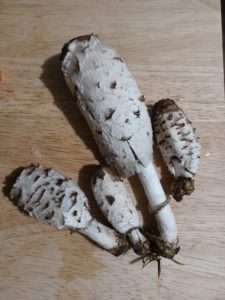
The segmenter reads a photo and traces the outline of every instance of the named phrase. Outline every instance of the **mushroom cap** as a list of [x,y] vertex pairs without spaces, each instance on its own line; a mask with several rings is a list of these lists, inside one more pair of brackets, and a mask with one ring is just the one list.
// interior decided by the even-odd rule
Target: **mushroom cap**
[[152,133],[151,122],[145,105],[143,101],[144,98],[139,89],[124,60],[115,51],[104,44],[94,35],[90,35],[82,38],[73,39],[64,46],[62,53],[62,71],[66,81],[73,94],[76,95],[78,105],[90,127],[101,152],[110,166],[118,171],[120,175],[127,177],[137,173],[141,167],[147,166],[152,156]]
[[23,211],[36,218],[43,223],[51,224],[55,226],[59,229],[72,226],[77,229],[85,228],[91,218],[89,211],[88,202],[87,198],[81,190],[72,180],[65,177],[61,174],[54,170],[35,166],[31,166],[24,169],[17,178],[10,191],[10,197],[17,206]]
[[117,231],[123,234],[127,234],[132,229],[141,227],[139,216],[134,204],[134,196],[128,188],[128,186],[124,180],[120,179],[112,174],[109,169],[105,168],[99,167],[92,179],[92,189],[97,203],[103,213],[107,219],[113,226]]
[[[155,103],[152,110],[152,115],[154,134],[158,145],[169,170],[176,178],[193,178],[199,166],[201,147],[191,122],[180,107],[171,99],[163,99]],[[188,188],[190,191],[190,184]]]

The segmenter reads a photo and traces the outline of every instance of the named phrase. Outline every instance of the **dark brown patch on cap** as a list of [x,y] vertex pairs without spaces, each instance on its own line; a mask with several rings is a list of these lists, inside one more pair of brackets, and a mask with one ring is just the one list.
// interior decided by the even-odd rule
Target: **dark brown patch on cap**
[[99,179],[103,180],[105,176],[105,173],[102,167],[100,166],[99,166],[94,174],[92,178],[92,184],[95,185],[97,180],[98,179]]
[[130,136],[128,137],[122,137],[121,136],[120,141],[126,142],[128,141],[133,137]]
[[123,59],[120,57],[113,57],[114,60],[119,60],[117,61],[123,62]]
[[42,207],[42,210],[44,210],[48,208],[49,206],[49,202],[45,202],[47,203]]
[[159,141],[158,144],[159,145],[161,145],[166,142],[165,139],[163,139]]
[[56,185],[59,186],[61,186],[65,180],[60,178],[59,177],[56,181]]
[[45,176],[47,177],[49,174],[49,172],[52,170],[49,168],[45,168],[44,171]]
[[115,109],[110,108],[106,115],[105,114],[105,119],[106,121],[111,119],[114,113],[115,113]]
[[169,99],[162,99],[157,102],[154,104],[152,109],[153,113],[152,112],[153,117],[157,116],[159,114],[163,114],[165,113],[179,111],[180,109],[176,104],[174,100],[167,98]]
[[34,178],[33,182],[36,182],[40,177],[40,175],[38,175]]
[[79,73],[80,72],[80,68],[79,61],[77,60],[74,66],[74,71],[75,73]]
[[144,95],[141,95],[138,99],[139,101],[144,102],[145,102],[145,98]]
[[167,120],[172,120],[173,119],[173,115],[174,114],[170,113],[167,118]]
[[176,124],[176,127],[179,129],[184,127],[185,125],[185,123],[179,123],[181,124]]
[[64,197],[65,197],[65,196],[64,192],[62,195],[55,200],[57,207],[61,207],[62,202]]
[[115,203],[115,198],[111,195],[106,195],[105,197],[109,204],[109,205],[113,205],[114,201]]
[[136,110],[138,111],[134,111],[133,113],[138,119],[140,116],[140,110]]
[[36,167],[32,165],[30,168],[31,169],[27,172],[27,176],[31,175],[34,171],[35,171]]
[[118,82],[114,81],[110,84],[110,88],[113,89],[117,88],[116,87],[117,83]]
[[76,204],[77,202],[77,197],[78,193],[76,192],[72,192],[70,195],[71,200],[72,204],[72,206]]
[[73,40],[84,41],[89,41],[93,35],[94,36],[97,37],[97,35],[93,33],[90,34],[79,36],[73,39]]
[[61,52],[60,61],[63,61],[68,51],[69,47],[69,46],[72,42],[76,40],[81,41],[89,41],[91,37],[92,36],[96,36],[97,38],[97,35],[94,35],[92,32],[91,34],[79,36],[70,40],[66,43],[63,46]]
[[47,220],[48,220],[52,219],[55,213],[54,211],[50,211],[52,212],[48,212],[45,216],[44,219]]
[[97,129],[96,132],[99,136],[100,135],[102,134],[102,130],[101,129]]

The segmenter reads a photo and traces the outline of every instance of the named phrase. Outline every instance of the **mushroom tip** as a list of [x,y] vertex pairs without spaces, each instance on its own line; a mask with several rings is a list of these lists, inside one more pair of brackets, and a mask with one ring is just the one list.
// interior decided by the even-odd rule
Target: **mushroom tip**
[[180,250],[180,246],[178,246],[178,241],[174,242],[167,242],[160,239],[159,239],[157,240],[156,241],[156,245],[158,249],[158,251],[155,251],[161,256],[169,259],[173,259],[173,258]]
[[184,195],[189,195],[195,190],[195,186],[194,181],[192,178],[178,177],[175,182],[173,187],[172,188],[172,194],[175,200],[179,202],[182,201]]
[[91,38],[92,37],[96,37],[97,39],[98,35],[97,34],[91,33],[90,34],[82,35],[71,39],[63,45],[61,52],[60,61],[63,61],[66,55],[69,50],[69,47],[72,42],[76,41],[76,40],[81,42],[85,41],[89,41]]
[[147,236],[149,241],[151,242],[150,247],[151,245],[151,253],[158,257],[164,257],[169,259],[173,259],[174,256],[180,251],[179,240],[177,237],[174,241],[167,241],[160,237],[146,232],[146,236]]
[[105,176],[104,168],[102,166],[98,166],[92,177],[91,182],[93,186],[95,185],[98,179],[99,179],[103,180]]
[[121,256],[119,255],[124,254],[129,250],[130,246],[125,236],[119,235],[118,237],[119,241],[119,245],[111,250],[110,252],[115,256]]
[[138,255],[144,257],[148,256],[148,255],[151,251],[150,247],[150,243],[147,241],[143,243],[142,241],[138,242],[133,245],[134,252]]
[[152,112],[152,116],[159,114],[163,114],[165,113],[179,110],[179,109],[174,100],[169,98],[165,98],[167,99],[162,99],[157,102],[153,105]]

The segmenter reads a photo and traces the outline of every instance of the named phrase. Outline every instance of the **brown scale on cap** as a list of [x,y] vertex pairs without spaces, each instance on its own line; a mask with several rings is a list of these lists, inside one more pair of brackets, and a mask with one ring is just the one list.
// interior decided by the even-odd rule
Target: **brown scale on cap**
[[174,100],[168,98],[166,99],[162,99],[157,102],[153,107],[152,115],[154,119],[154,115],[167,113],[170,112],[178,111],[180,110],[179,108],[174,101]]

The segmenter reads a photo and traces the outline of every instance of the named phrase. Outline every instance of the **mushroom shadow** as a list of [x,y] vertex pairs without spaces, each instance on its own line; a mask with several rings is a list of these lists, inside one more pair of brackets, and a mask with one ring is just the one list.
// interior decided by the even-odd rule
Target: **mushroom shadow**
[[56,54],[47,59],[42,66],[42,72],[40,78],[41,80],[53,96],[55,105],[61,110],[71,126],[87,147],[89,149],[93,152],[96,159],[102,162],[102,158],[100,154],[93,138],[90,130],[84,118],[80,112],[76,104],[76,100],[75,96],[72,96],[64,80],[63,74],[61,73],[61,69],[60,54]]
[[3,183],[2,192],[11,202],[14,205],[26,216],[27,216],[27,213],[19,206],[16,198],[12,198],[10,195],[11,190],[13,186],[16,181],[16,180],[21,173],[25,167],[23,166],[22,166],[15,169],[8,174],[5,178]]
[[88,198],[90,207],[90,211],[92,215],[93,216],[100,222],[108,226],[108,227],[112,227],[112,226],[107,220],[104,216],[99,208],[92,192],[91,183],[92,178],[95,173],[99,167],[99,165],[95,165],[90,164],[92,165],[86,165],[80,170],[78,178],[78,183],[81,188],[85,193]]
[[5,196],[10,199],[10,193],[11,189],[17,178],[20,174],[24,168],[25,167],[19,167],[15,169],[12,172],[6,176],[3,183],[2,191]]

